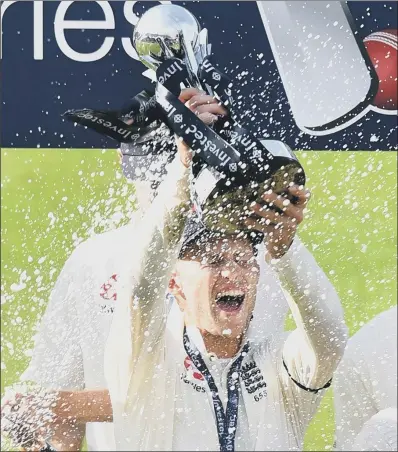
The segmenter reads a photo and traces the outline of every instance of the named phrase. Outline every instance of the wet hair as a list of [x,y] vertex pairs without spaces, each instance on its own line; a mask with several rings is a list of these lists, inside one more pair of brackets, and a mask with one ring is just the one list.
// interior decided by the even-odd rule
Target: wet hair
[[237,239],[241,238],[247,241],[252,245],[253,253],[256,257],[258,253],[258,245],[262,243],[264,237],[263,233],[256,231],[250,231],[246,230],[234,235],[228,234],[219,231],[209,230],[194,214],[188,218],[183,235],[182,245],[179,254],[179,259],[183,259],[189,251],[195,247],[205,244],[211,239],[220,240],[227,239],[233,237]]

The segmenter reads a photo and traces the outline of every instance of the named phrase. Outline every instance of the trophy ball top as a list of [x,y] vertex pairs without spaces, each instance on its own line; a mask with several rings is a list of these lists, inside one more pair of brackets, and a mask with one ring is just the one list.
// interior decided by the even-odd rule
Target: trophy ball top
[[201,30],[200,24],[194,15],[184,8],[180,6],[172,4],[163,4],[151,8],[145,13],[142,16],[135,27],[133,35],[133,45],[141,61],[149,68],[155,70],[161,63],[169,58],[176,58],[183,59],[185,55],[183,41],[195,50],[198,44],[198,36]]

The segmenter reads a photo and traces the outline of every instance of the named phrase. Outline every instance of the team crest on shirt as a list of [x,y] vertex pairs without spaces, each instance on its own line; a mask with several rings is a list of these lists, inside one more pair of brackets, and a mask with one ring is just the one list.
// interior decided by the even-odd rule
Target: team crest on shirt
[[108,314],[113,313],[114,309],[114,303],[117,299],[117,293],[115,287],[116,283],[118,279],[118,274],[113,274],[108,280],[101,285],[100,292],[100,297],[105,301],[101,303],[100,310],[101,308],[101,313]]
[[249,395],[253,393],[253,397],[256,403],[267,396],[267,385],[262,374],[255,361],[254,360],[246,364],[241,367],[241,378]]
[[187,355],[184,362],[185,371],[181,373],[181,380],[185,383],[190,385],[198,392],[205,393],[205,389],[203,386],[204,380],[204,376],[197,370],[192,361]]

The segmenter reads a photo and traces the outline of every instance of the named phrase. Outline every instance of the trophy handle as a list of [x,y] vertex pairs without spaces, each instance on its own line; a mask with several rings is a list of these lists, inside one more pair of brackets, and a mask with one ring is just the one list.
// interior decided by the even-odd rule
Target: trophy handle
[[186,65],[189,75],[189,79],[191,86],[203,91],[207,91],[203,87],[198,77],[199,65],[193,49],[191,44],[188,40],[183,30],[180,30],[179,36],[180,44],[184,51],[185,55],[184,61]]
[[208,56],[209,56],[210,51],[209,53],[208,35],[208,31],[206,28],[202,29],[198,36],[198,43],[197,50],[195,54],[198,65],[201,65],[204,59]]
[[174,55],[165,43],[163,38],[159,36],[156,37],[156,42],[158,43],[161,48],[163,53],[166,57],[167,59],[170,58],[174,58]]

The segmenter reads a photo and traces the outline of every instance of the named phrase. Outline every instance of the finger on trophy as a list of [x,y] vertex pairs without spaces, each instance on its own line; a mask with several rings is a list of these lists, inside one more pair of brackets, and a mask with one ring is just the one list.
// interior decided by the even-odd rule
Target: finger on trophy
[[270,195],[275,192],[273,192],[272,185],[272,180],[268,180],[261,184],[258,188],[257,193],[254,200],[251,205],[255,203],[262,206],[266,209],[276,211],[279,213],[283,213],[282,212],[277,206],[273,204],[272,199],[270,199],[270,202],[266,202],[265,197]]
[[299,223],[303,220],[303,204],[295,203],[294,204],[292,196],[289,200],[289,198],[285,196],[281,195],[277,195],[273,193],[272,195],[266,195],[265,199],[268,203],[272,202],[272,205],[275,206],[277,211],[286,217],[293,219]]
[[310,193],[309,190],[301,188],[296,185],[292,185],[277,193],[281,198],[283,203],[286,205],[292,204],[293,205],[303,205],[309,202]]
[[264,204],[269,206],[270,207],[274,207],[279,213],[287,211],[286,210],[292,202],[292,201],[287,198],[283,193],[279,194],[278,194],[274,192],[268,192],[264,194],[262,198],[264,202]]
[[[274,223],[278,222],[283,214],[284,213],[280,211],[276,211],[276,209],[272,209],[268,207],[270,206],[260,204],[258,203],[254,203],[254,204],[251,208],[252,212],[258,217],[262,219],[267,220]],[[251,218],[254,219],[254,217]]]
[[195,108],[195,112],[197,112],[197,114],[210,113],[214,115],[225,116],[227,113],[224,107],[218,104],[214,103],[210,104],[199,105]]
[[192,87],[188,88],[186,88],[182,90],[179,96],[179,100],[185,104],[192,98],[200,92],[201,91],[196,88]]
[[268,219],[260,218],[250,218],[252,217],[245,219],[245,225],[248,229],[249,231],[252,230],[259,231],[257,232],[267,233],[269,227],[275,227],[280,223],[275,223]]
[[198,111],[197,110],[197,115],[202,122],[207,125],[212,125],[218,120],[218,116],[210,112],[205,112],[201,113]]
[[304,187],[296,185],[292,185],[292,186],[288,188],[288,195],[294,200],[295,200],[294,204],[304,205],[308,203],[311,197],[311,193],[309,189],[305,189]]
[[205,92],[199,92],[190,98],[186,105],[187,107],[191,109],[193,108],[201,105],[218,104],[218,102],[214,97],[204,93]]

